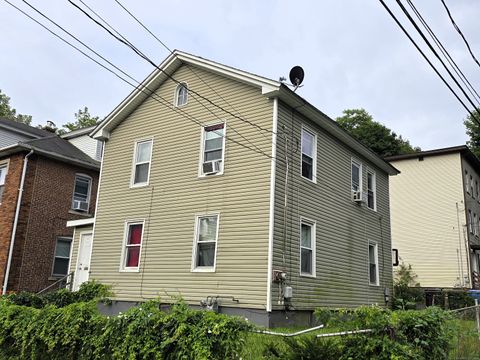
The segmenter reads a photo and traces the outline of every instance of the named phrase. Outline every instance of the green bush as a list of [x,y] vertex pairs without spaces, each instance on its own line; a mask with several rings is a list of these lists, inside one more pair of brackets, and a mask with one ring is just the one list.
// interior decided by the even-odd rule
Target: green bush
[[420,287],[420,283],[416,282],[417,277],[410,264],[406,264],[402,262],[399,267],[395,270],[394,287],[394,295],[392,300],[393,308],[405,310],[410,309],[416,309],[417,304],[425,304],[425,293]]
[[5,299],[9,302],[18,305],[40,308],[44,307],[48,305],[53,305],[57,307],[63,307],[74,303],[83,302],[87,302],[93,300],[98,300],[112,295],[111,286],[104,285],[95,281],[91,281],[82,283],[78,291],[72,292],[64,288],[47,293],[38,295],[38,294],[26,292],[13,293],[3,297]]
[[354,310],[318,310],[316,314],[328,328],[332,326],[341,331],[364,329],[371,329],[370,333],[349,335],[332,338],[317,338],[313,336],[303,336],[296,338],[287,338],[284,342],[284,346],[268,346],[264,354],[267,359],[278,359],[299,360],[314,359],[318,360],[329,359],[349,360],[354,359],[405,360],[430,359],[435,360],[448,358],[453,332],[450,314],[434,306],[421,311],[393,311],[376,307],[361,307]]
[[74,303],[63,307],[48,305],[40,309],[17,305],[5,300],[0,302],[0,358],[17,359],[148,359],[236,359],[243,344],[244,332],[250,329],[250,325],[242,320],[211,312],[191,310],[181,301],[174,305],[168,314],[159,310],[159,301],[150,301],[130,309],[126,312],[112,317],[103,316],[98,312],[95,301]]

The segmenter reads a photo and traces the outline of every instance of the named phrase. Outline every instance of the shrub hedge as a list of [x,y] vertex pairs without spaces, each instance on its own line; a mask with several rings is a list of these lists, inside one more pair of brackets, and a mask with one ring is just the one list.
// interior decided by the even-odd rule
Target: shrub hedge
[[245,321],[211,312],[190,310],[184,302],[177,302],[167,314],[159,310],[159,301],[150,301],[130,309],[125,313],[110,317],[103,316],[98,312],[95,301],[75,303],[61,307],[49,304],[41,308],[17,305],[5,299],[0,301],[0,358],[17,359],[138,359],[234,359],[239,357],[239,352],[243,345],[243,333],[251,327]]

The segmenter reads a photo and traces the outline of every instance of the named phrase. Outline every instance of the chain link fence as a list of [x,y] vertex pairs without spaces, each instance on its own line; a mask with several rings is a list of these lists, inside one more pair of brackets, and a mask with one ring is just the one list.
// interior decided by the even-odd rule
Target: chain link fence
[[473,360],[477,359],[480,360],[480,305],[478,305],[457,309],[451,311],[455,319],[455,329],[457,333],[454,342],[454,347],[450,355],[450,359],[462,360],[464,359]]

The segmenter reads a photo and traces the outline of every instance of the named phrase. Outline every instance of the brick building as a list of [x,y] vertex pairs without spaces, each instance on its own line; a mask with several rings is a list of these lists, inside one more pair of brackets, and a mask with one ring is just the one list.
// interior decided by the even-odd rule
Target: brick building
[[41,136],[16,142],[0,149],[0,280],[3,285],[1,293],[20,290],[39,291],[67,274],[71,251],[72,229],[66,227],[66,221],[93,217],[95,210],[100,163],[93,159],[66,140],[51,133],[46,133]]

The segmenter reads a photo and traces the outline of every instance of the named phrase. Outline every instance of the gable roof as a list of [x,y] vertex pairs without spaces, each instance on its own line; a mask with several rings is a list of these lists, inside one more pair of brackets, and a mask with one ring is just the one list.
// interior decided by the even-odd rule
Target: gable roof
[[446,155],[454,153],[459,153],[473,166],[480,171],[480,161],[476,155],[465,145],[458,146],[436,149],[408,154],[397,155],[393,156],[386,157],[385,160],[391,162],[425,157]]
[[62,138],[67,139],[71,139],[85,135],[87,135],[89,134],[95,129],[96,125],[92,126],[75,130],[68,132],[59,136]]
[[50,137],[52,133],[42,129],[36,128],[26,124],[9,119],[5,118],[0,118],[0,128],[2,128],[18,133],[34,138]]
[[38,139],[34,139],[25,141],[0,149],[0,156],[7,156],[19,152],[32,150],[36,153],[65,163],[78,165],[85,168],[99,170],[101,163],[93,159],[68,141],[50,133],[50,136]]
[[137,87],[89,134],[96,139],[106,140],[110,137],[111,131],[125,119],[183,64],[188,64],[214,73],[258,88],[265,97],[272,98],[278,98],[315,123],[363,156],[390,175],[395,175],[400,172],[341,128],[337,123],[282,83],[209,60],[183,52],[175,50]]

